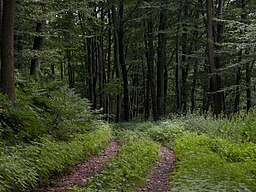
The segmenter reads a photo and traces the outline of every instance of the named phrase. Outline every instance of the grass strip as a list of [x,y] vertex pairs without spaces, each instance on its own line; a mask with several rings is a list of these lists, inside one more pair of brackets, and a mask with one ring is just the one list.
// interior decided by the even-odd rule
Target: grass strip
[[131,132],[124,135],[123,141],[125,141],[120,148],[120,150],[116,157],[106,169],[102,172],[89,181],[84,188],[72,188],[73,191],[85,192],[100,191],[133,191],[138,188],[146,184],[146,179],[149,172],[155,163],[159,158],[159,145],[154,142],[150,139],[144,138]]
[[0,192],[17,191],[21,191],[28,187],[34,187],[43,181],[45,182],[50,175],[67,171],[72,166],[82,159],[87,159],[93,155],[98,153],[107,146],[111,138],[110,128],[105,128],[103,129],[99,129],[88,134],[80,134],[74,135],[72,140],[66,143],[64,142],[58,142],[49,137],[42,138],[40,143],[36,143],[25,147],[17,146],[10,149],[3,149],[0,153]]

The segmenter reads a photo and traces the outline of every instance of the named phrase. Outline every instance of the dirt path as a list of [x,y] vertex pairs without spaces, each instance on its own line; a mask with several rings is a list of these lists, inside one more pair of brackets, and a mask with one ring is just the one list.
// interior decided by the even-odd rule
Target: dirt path
[[169,179],[170,174],[171,176],[171,171],[173,170],[176,158],[175,157],[174,153],[168,149],[164,147],[161,147],[160,152],[161,158],[160,160],[152,170],[149,176],[149,182],[147,187],[145,188],[139,189],[138,192],[166,192],[168,191]]
[[33,191],[42,192],[69,192],[68,187],[75,185],[79,186],[84,185],[88,178],[89,178],[93,176],[97,173],[101,171],[107,166],[107,162],[113,159],[117,153],[119,149],[119,145],[115,142],[111,141],[109,145],[106,150],[97,156],[94,157],[88,161],[80,163],[81,164],[76,165],[72,172],[70,174],[58,179],[55,186],[51,188],[36,190]]

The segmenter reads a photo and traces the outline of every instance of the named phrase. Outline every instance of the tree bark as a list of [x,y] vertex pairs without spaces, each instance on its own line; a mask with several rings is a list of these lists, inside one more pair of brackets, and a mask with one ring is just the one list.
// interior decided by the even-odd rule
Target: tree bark
[[249,111],[252,106],[252,96],[251,98],[252,92],[251,90],[252,84],[251,78],[252,74],[251,76],[252,72],[252,68],[253,64],[251,66],[250,63],[246,63],[246,102],[247,100],[246,105],[247,112]]
[[[152,11],[150,11],[148,15],[147,25],[146,40],[146,47],[147,53],[146,51],[147,66],[148,70],[147,71],[147,78],[149,90],[148,88],[148,94],[151,94],[151,103],[153,115],[153,119],[156,121],[158,116],[157,115],[157,108],[156,89],[155,77],[154,64],[154,54],[155,56],[154,49],[154,44],[153,39],[154,41],[153,32],[153,20]],[[148,99],[149,101],[149,98]]]
[[[113,35],[114,51],[114,64],[116,76],[119,80],[120,78],[119,59],[119,55],[118,51],[119,49],[118,40],[117,25],[118,27],[117,18],[116,8],[113,5],[112,7],[112,18],[114,27],[113,31]],[[115,122],[119,122],[120,120],[121,102],[121,98],[119,94],[119,92],[116,96],[116,105]]]
[[157,113],[158,117],[156,118],[159,118],[163,116],[165,112],[164,109],[164,89],[165,85],[164,73],[166,62],[166,50],[167,36],[165,32],[163,31],[167,29],[167,23],[168,19],[167,15],[168,13],[167,9],[164,8],[166,5],[164,0],[161,4],[160,16],[160,20],[158,38],[158,52],[157,57],[158,55],[157,66]]
[[[38,51],[42,49],[43,42],[43,38],[41,34],[42,32],[43,34],[44,29],[45,21],[44,21],[37,23],[36,29],[36,33],[37,33],[34,39],[33,50]],[[40,57],[36,56],[35,57],[31,59],[30,75],[34,75],[37,79],[38,78],[38,74],[40,69],[40,63],[39,58]]]
[[[239,66],[237,67],[236,78],[236,94],[234,104],[234,113],[237,113],[238,112],[240,107],[239,108],[240,104],[240,93],[241,95],[240,91],[241,87],[240,89],[241,74],[241,67]],[[240,56],[242,53],[241,51]],[[240,57],[241,59],[241,56]]]
[[214,104],[213,108],[213,112],[217,117],[222,111],[222,98],[218,91],[220,91],[220,80],[217,75],[217,71],[216,66],[214,59],[214,55],[213,36],[213,10],[212,6],[213,4],[212,0],[207,0],[206,6],[207,10],[207,45],[208,57],[208,61],[210,68],[211,73],[210,86],[210,92],[212,93],[213,97]]
[[194,64],[194,71],[192,84],[191,93],[191,112],[192,114],[195,108],[195,97],[196,87],[198,72],[198,68],[197,64]]
[[[188,93],[187,76],[188,78],[189,65],[187,57],[189,51],[188,50],[188,44],[187,25],[185,22],[183,25],[182,35],[182,39],[181,41],[182,45],[181,68],[181,110],[183,114],[186,114],[187,112],[187,105]],[[182,17],[187,18],[188,16],[188,10],[187,1],[185,0],[184,5],[184,16]]]
[[[2,46],[2,26],[3,12],[3,0],[0,0],[0,46]],[[2,52],[1,54],[2,50],[0,47],[0,58],[2,54]],[[1,70],[1,58],[0,60],[0,72]],[[0,74],[0,80],[1,78],[1,72]]]
[[130,107],[129,94],[128,81],[128,77],[125,60],[124,47],[124,4],[124,0],[119,0],[119,21],[118,34],[118,38],[119,60],[121,68],[123,81],[123,94],[124,100],[123,104],[124,108],[124,117],[123,115],[124,121],[129,121],[130,117]]
[[3,94],[7,94],[12,104],[15,104],[15,100],[14,79],[14,28],[14,7],[15,1],[13,0],[3,0],[3,12],[2,33],[2,40],[1,49],[2,47],[1,57],[2,61],[1,66],[1,90]]

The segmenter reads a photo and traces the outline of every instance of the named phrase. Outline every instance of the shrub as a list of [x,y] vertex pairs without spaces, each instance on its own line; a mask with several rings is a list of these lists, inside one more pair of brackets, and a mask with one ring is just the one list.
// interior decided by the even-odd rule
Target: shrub
[[16,89],[17,100],[16,105],[12,106],[8,101],[5,96],[0,95],[0,135],[3,141],[9,144],[34,141],[45,135],[49,134],[55,138],[61,140],[68,140],[70,135],[74,133],[85,133],[94,129],[93,128],[92,123],[101,118],[100,115],[90,110],[90,104],[87,99],[83,99],[77,94],[66,86],[62,85],[62,83],[52,79],[42,79],[36,82],[33,78],[29,78],[19,78],[17,84],[17,91]]
[[1,150],[3,151],[0,155],[0,192],[19,191],[27,187],[34,187],[39,184],[39,182],[45,181],[50,175],[67,171],[69,168],[80,160],[86,158],[86,159],[93,155],[99,153],[103,149],[104,149],[109,142],[111,137],[109,127],[104,129],[99,129],[88,134],[83,134],[73,135],[71,140],[67,143],[60,141],[56,142],[53,138],[47,137],[43,137],[40,143],[33,142],[33,145],[14,147]]
[[256,170],[256,145],[252,143],[239,144],[233,143],[228,140],[219,139],[215,138],[211,138],[205,135],[198,135],[194,133],[188,133],[176,141],[175,153],[179,161],[177,162],[172,184],[170,191],[256,191],[256,178],[255,174]]

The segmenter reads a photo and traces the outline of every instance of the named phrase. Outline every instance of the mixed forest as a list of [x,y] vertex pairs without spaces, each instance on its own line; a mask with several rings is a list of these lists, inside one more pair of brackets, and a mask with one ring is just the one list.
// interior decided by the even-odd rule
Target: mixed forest
[[[256,191],[256,89],[255,85],[256,33],[256,0],[54,0],[0,0],[0,188],[0,192],[23,191],[75,191],[79,192],[88,191],[170,191],[174,192],[199,191]],[[73,172],[80,178],[70,177],[61,178]],[[84,168],[88,166],[91,172],[87,174]],[[98,171],[91,170],[92,164]]]

